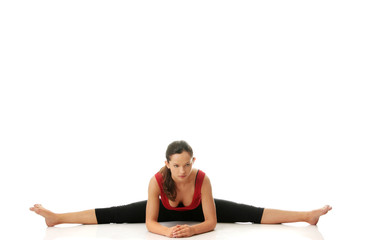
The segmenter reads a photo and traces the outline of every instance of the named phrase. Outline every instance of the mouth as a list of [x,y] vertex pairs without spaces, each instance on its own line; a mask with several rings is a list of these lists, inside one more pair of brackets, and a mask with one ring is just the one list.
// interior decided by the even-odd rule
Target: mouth
[[178,176],[181,178],[185,178],[187,176],[185,175],[183,176]]

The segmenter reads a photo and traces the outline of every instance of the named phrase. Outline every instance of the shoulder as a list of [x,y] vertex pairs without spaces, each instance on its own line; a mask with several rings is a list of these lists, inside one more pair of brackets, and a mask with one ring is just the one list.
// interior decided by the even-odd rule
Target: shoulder
[[205,181],[207,183],[209,182],[210,184],[210,180],[207,174],[203,171],[199,169],[196,169],[196,171],[197,171],[195,175],[197,175],[198,180],[199,179],[202,179],[203,185]]
[[204,192],[209,190],[210,192],[211,190],[211,183],[209,178],[208,175],[205,174],[204,178],[203,179],[201,191]]
[[208,175],[205,174],[203,181],[203,186],[207,185],[211,185],[210,180],[208,176]]
[[207,199],[211,199],[213,198],[212,193],[212,188],[210,180],[208,176],[206,175],[205,174],[201,188],[201,197],[204,202],[206,198]]
[[160,189],[157,181],[156,176],[154,176],[150,179],[149,186],[149,192],[152,193],[158,193],[158,194],[160,193]]

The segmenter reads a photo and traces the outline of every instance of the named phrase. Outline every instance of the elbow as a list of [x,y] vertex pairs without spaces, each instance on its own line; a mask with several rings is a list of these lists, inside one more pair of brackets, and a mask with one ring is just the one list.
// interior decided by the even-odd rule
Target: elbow
[[215,230],[217,224],[217,220],[215,219],[210,221],[210,224],[209,227],[210,225],[210,229],[211,231]]
[[215,229],[217,224],[217,220],[216,219],[213,223],[212,228],[213,231]]
[[145,226],[146,224],[146,229],[150,232],[152,232],[152,225],[150,221],[146,221]]

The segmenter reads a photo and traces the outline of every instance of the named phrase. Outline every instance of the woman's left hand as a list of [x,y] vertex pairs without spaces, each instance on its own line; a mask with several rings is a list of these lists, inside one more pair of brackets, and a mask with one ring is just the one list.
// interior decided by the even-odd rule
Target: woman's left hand
[[192,227],[188,225],[177,225],[174,230],[173,232],[173,236],[174,238],[189,237],[193,235],[194,235],[194,231]]

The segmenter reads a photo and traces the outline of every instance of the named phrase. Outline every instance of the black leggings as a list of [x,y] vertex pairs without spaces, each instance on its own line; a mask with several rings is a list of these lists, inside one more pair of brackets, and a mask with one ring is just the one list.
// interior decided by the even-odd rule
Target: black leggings
[[[115,223],[145,223],[146,207],[147,201],[141,201],[126,205],[107,208],[99,208],[95,209],[98,224]],[[214,199],[216,207],[217,218],[217,222],[227,223],[242,222],[247,222],[260,223],[261,221],[264,208],[260,208],[248,205],[218,199]],[[167,210],[160,201],[160,203],[158,222],[175,221],[194,221],[200,222],[204,221],[204,217],[201,203],[196,209],[185,211]]]

